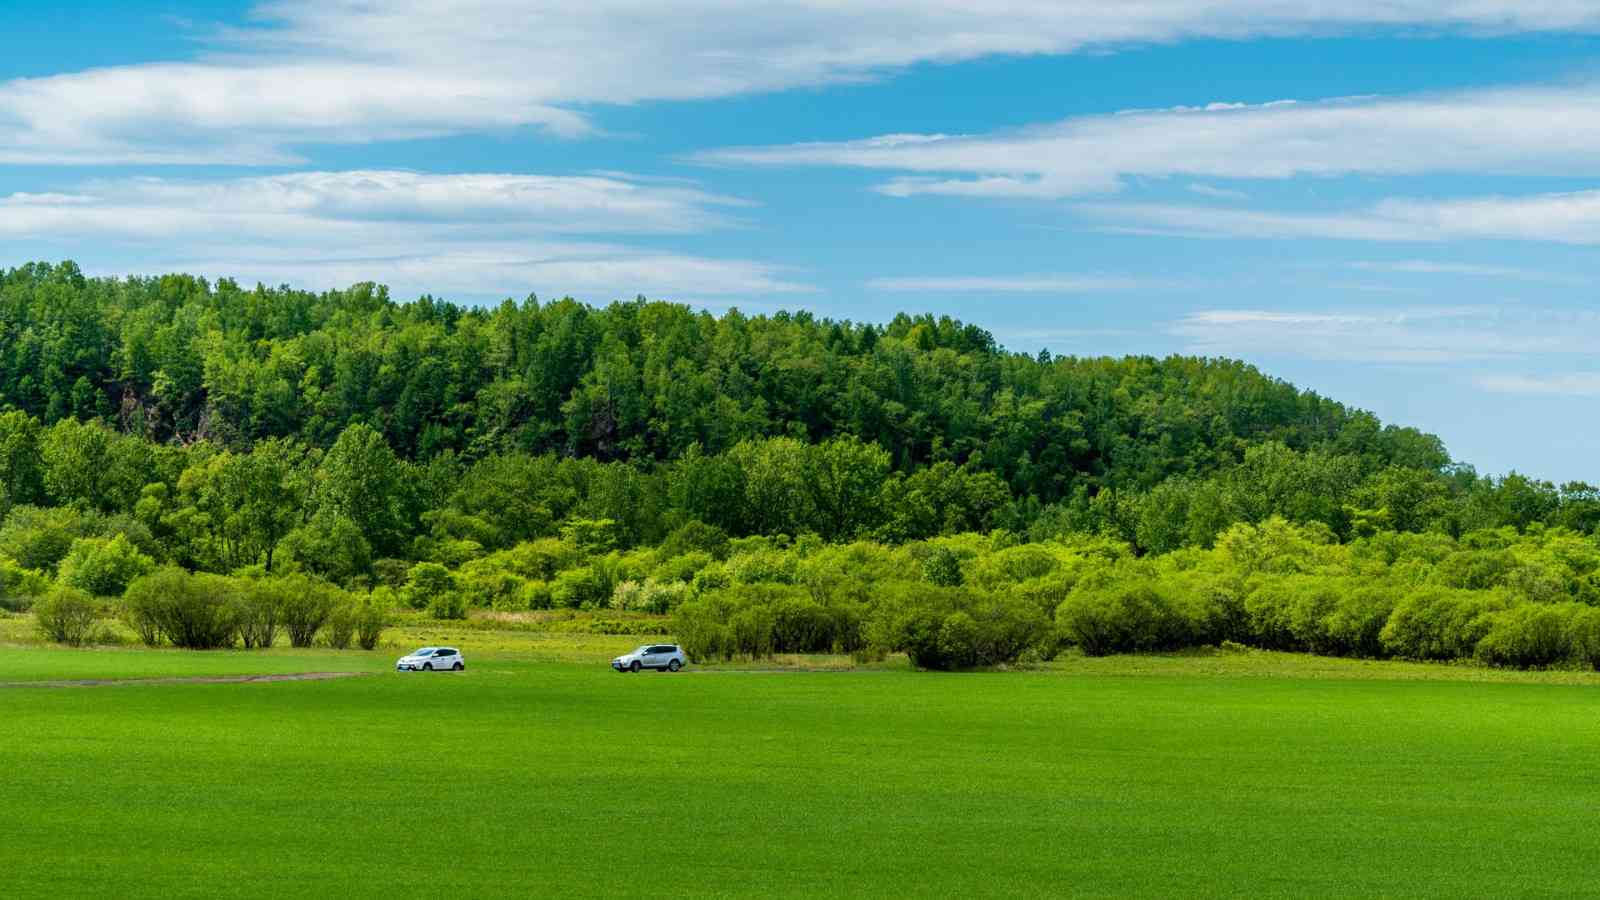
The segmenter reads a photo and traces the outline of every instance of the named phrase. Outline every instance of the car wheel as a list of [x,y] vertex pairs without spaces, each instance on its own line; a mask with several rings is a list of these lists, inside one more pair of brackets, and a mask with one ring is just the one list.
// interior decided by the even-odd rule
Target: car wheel
[[433,667],[431,662],[424,664],[423,669],[425,671],[433,671]]
[[453,670],[456,671],[464,671],[464,664],[460,662],[454,663]]
[[639,660],[634,660],[629,667],[630,672],[637,673],[641,670],[642,666]]
[[681,668],[680,660],[674,659],[668,663],[667,670],[671,672],[678,672]]

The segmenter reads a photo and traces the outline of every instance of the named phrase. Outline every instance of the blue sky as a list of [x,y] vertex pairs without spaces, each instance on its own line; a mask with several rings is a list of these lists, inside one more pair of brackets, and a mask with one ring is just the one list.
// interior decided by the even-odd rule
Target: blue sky
[[1600,6],[1568,0],[1153,0],[1140,4],[1021,0],[996,6],[950,0],[590,2],[281,0],[263,4],[9,0],[0,47],[0,243],[5,263],[73,257],[93,274],[188,272],[321,288],[378,279],[404,298],[425,292],[466,302],[570,294],[596,303],[640,293],[720,309],[805,308],[840,318],[883,321],[899,310],[944,312],[984,325],[1010,348],[1063,354],[1198,353],[1243,357],[1302,386],[1442,435],[1454,455],[1484,471],[1600,481],[1591,450],[1600,444],[1600,312],[1592,301],[1600,219]]

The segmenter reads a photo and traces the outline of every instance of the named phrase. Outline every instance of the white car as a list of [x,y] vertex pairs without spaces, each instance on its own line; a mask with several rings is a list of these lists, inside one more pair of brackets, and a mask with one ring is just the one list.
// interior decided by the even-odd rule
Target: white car
[[687,663],[687,657],[678,645],[664,644],[644,645],[632,652],[613,659],[611,665],[618,672],[638,672],[644,669],[654,669],[662,671],[677,672]]
[[396,666],[396,671],[427,671],[444,670],[461,671],[465,669],[464,658],[458,649],[445,647],[424,647],[398,660]]

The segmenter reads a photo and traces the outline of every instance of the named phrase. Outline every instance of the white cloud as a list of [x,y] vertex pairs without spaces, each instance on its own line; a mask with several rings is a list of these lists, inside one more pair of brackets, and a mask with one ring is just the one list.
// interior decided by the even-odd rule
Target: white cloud
[[1192,177],[1238,179],[1286,179],[1299,176],[1400,175],[1440,172],[1547,176],[1600,174],[1600,83],[1573,86],[1483,90],[1433,96],[1367,98],[1154,110],[1079,117],[1016,131],[974,136],[947,136],[882,143],[879,139],[719,150],[702,156],[706,161],[739,164],[852,166],[898,173],[878,188],[893,197],[922,194],[1055,199],[1116,191],[1130,178]]
[[1388,242],[1433,242],[1479,239],[1537,241],[1585,245],[1600,244],[1600,190],[1515,197],[1500,196],[1444,200],[1394,198],[1353,211],[1304,213],[1145,203],[1102,203],[1078,205],[1078,210],[1124,231],[1209,237],[1284,238],[1320,238]]
[[1247,199],[1248,195],[1241,191],[1219,188],[1211,185],[1200,183],[1196,183],[1188,186],[1190,192],[1215,199],[1232,200],[1240,200]]
[[14,194],[0,199],[0,236],[23,238],[47,236],[118,235],[133,237],[172,233],[243,231],[255,236],[352,235],[386,231],[396,222],[410,222],[412,227],[480,227],[501,235],[507,228],[518,232],[605,233],[675,233],[699,231],[727,223],[723,209],[745,205],[740,201],[679,184],[661,184],[619,176],[550,176],[515,174],[434,174],[388,170],[314,171],[271,176],[210,180],[145,177],[87,183],[74,193]]
[[1390,261],[1359,261],[1350,263],[1348,267],[1364,271],[1410,274],[1456,276],[1474,278],[1501,279],[1562,284],[1584,284],[1587,280],[1573,276],[1534,269],[1482,264],[1450,262],[1421,259]]
[[1589,354],[1600,335],[1600,313],[1496,307],[1417,307],[1408,309],[1332,313],[1265,310],[1214,310],[1192,313],[1169,326],[1168,332],[1184,341],[1187,351],[1201,354],[1257,357],[1270,356],[1358,363],[1456,363],[1469,360],[1506,360],[1546,354]]
[[[278,163],[295,158],[295,145],[307,142],[358,142],[531,126],[569,135],[589,132],[588,105],[699,99],[860,79],[918,63],[948,63],[996,54],[1053,54],[1128,43],[1340,33],[1377,28],[1494,32],[1600,29],[1600,10],[1584,0],[1234,0],[1015,0],[1001,4],[953,0],[776,0],[759,4],[730,0],[683,0],[679,2],[532,0],[274,0],[256,7],[249,27],[225,30],[201,57],[185,62],[113,67],[0,83],[0,162]],[[901,149],[921,139],[900,138]]]
[[1425,294],[1425,291],[1415,288],[1387,284],[1359,282],[1335,282],[1327,284],[1328,288],[1335,290],[1374,294],[1415,295]]
[[325,288],[365,280],[385,281],[403,293],[462,293],[477,296],[568,292],[594,300],[641,293],[677,298],[767,294],[809,290],[764,263],[694,256],[568,236],[687,233],[724,224],[723,209],[738,202],[687,186],[598,176],[559,177],[507,174],[432,175],[397,171],[349,171],[213,180],[138,178],[89,182],[71,193],[15,194],[0,199],[0,239],[66,246],[88,269],[115,270],[117,257],[138,258],[138,270],[181,269],[209,275]]
[[1475,382],[1480,388],[1494,393],[1576,397],[1600,397],[1600,373],[1569,373],[1544,376],[1512,375],[1488,375],[1477,378]]
[[1035,293],[1068,294],[1128,291],[1159,285],[1155,282],[1129,277],[1093,275],[1041,275],[1037,276],[917,277],[891,277],[871,279],[866,286],[872,290],[891,292],[910,292],[951,293],[970,292],[993,293]]
[[241,253],[178,256],[154,266],[141,264],[140,272],[172,270],[235,278],[244,283],[291,284],[318,290],[374,280],[391,286],[399,296],[433,295],[484,299],[537,293],[544,297],[569,295],[599,303],[641,295],[680,302],[759,301],[768,295],[810,292],[810,287],[784,279],[776,267],[756,262],[657,252],[603,243],[477,242],[433,247],[386,248],[413,252],[373,257],[308,253],[305,247],[268,255]]

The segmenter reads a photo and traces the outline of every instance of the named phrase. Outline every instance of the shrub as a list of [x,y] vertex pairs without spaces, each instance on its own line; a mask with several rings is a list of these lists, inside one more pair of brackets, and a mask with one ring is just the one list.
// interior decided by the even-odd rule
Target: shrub
[[764,604],[751,604],[736,612],[727,624],[734,650],[753,658],[770,657],[775,649],[775,617],[772,609]]
[[271,647],[275,642],[284,604],[284,583],[278,579],[261,578],[242,580],[238,587],[235,616],[240,637],[246,649]]
[[[966,666],[991,666],[1015,662],[1026,650],[1046,643],[1050,630],[1046,617],[1032,603],[1004,594],[977,597],[971,605],[947,618],[941,632],[941,647],[948,656],[956,653],[955,635],[960,635],[961,646],[966,648]],[[953,627],[951,619],[962,617]]]
[[300,648],[312,646],[318,633],[333,613],[337,605],[345,600],[345,593],[328,582],[305,575],[296,575],[283,579],[281,614],[283,626],[289,635],[292,646]]
[[522,592],[523,605],[527,608],[533,610],[542,610],[551,609],[554,604],[554,596],[552,587],[546,580],[528,581],[524,586]]
[[340,598],[333,604],[323,627],[324,642],[331,648],[340,650],[349,649],[358,628],[359,608],[354,600],[347,595]]
[[692,587],[695,592],[702,594],[729,586],[732,580],[725,565],[721,563],[711,563],[700,570],[693,576]]
[[591,555],[602,554],[616,548],[620,543],[621,534],[619,525],[615,520],[607,518],[598,519],[571,519],[561,529],[563,540],[583,552]]
[[1001,594],[975,594],[967,590],[934,586],[924,582],[899,582],[884,585],[882,602],[874,610],[866,629],[869,647],[877,651],[898,650],[906,653],[914,666],[927,669],[947,670],[1004,664],[1016,661],[1026,650],[1045,643],[1049,630],[1046,618],[1031,603]]
[[1580,606],[1568,616],[1566,624],[1567,638],[1572,654],[1575,659],[1600,671],[1600,607]]
[[440,620],[461,620],[467,618],[467,605],[464,597],[458,592],[453,591],[435,597],[428,605],[427,612],[432,618]]
[[917,664],[930,668],[951,669],[971,668],[977,665],[976,647],[979,641],[977,624],[968,613],[959,610],[944,617],[933,637],[937,645],[937,665],[926,665],[936,660],[928,659],[926,653],[918,654]]
[[27,569],[9,558],[0,557],[0,610],[12,612],[25,612],[33,606],[35,599],[48,591],[50,587],[49,578],[43,572]]
[[663,558],[671,558],[690,553],[703,554],[710,558],[725,559],[728,553],[729,539],[727,533],[718,527],[694,520],[677,527],[665,540],[660,547]]
[[835,645],[835,621],[831,611],[798,593],[771,599],[770,603],[774,645],[780,652],[795,653],[827,652]]
[[690,595],[689,585],[678,581],[662,583],[650,577],[642,581],[626,581],[618,583],[613,591],[610,606],[614,609],[647,612],[657,614],[668,614]]
[[630,580],[619,582],[615,587],[609,604],[611,608],[622,610],[637,610],[643,606],[643,584],[639,582]]
[[670,582],[664,583],[653,580],[647,580],[644,585],[642,599],[643,611],[659,615],[670,614],[676,607],[689,598],[691,592],[689,584],[681,582]]
[[1170,577],[1155,581],[1156,590],[1170,605],[1182,634],[1176,646],[1212,645],[1229,638],[1247,636],[1244,608],[1245,588],[1235,580],[1224,577],[1193,577],[1176,579]]
[[86,593],[70,586],[60,586],[48,592],[34,604],[33,610],[40,633],[51,641],[76,646],[84,644],[90,637],[99,614],[98,604]]
[[1056,622],[1063,636],[1091,656],[1175,648],[1196,643],[1193,627],[1152,583],[1113,583],[1107,584],[1081,583],[1057,609]]
[[121,596],[130,582],[154,569],[154,561],[136,549],[124,535],[119,534],[112,538],[80,538],[73,543],[69,552],[60,565],[60,579],[63,583],[97,596]]
[[1244,599],[1247,629],[1253,644],[1271,649],[1302,650],[1325,654],[1340,654],[1348,651],[1328,630],[1329,619],[1340,606],[1346,585],[1342,579],[1325,576],[1291,575],[1262,579]]
[[674,581],[687,583],[692,581],[698,573],[713,562],[713,557],[708,553],[701,551],[692,551],[679,555],[670,557],[658,565],[653,575],[659,581]]
[[609,593],[599,572],[592,566],[584,566],[560,572],[550,586],[552,602],[554,606],[573,609],[592,608],[605,604],[609,599]]
[[356,637],[358,645],[364,650],[371,650],[375,649],[388,622],[395,600],[394,591],[387,587],[379,587],[362,600],[356,615]]
[[502,567],[526,579],[532,580],[551,581],[558,572],[580,563],[582,557],[572,545],[556,538],[545,538],[523,543],[485,558],[484,562]]
[[960,556],[950,549],[942,546],[935,546],[924,559],[922,565],[923,578],[933,584],[946,587],[959,586],[963,580]]
[[[165,636],[162,624],[163,614],[156,606],[156,601],[160,599],[159,592],[153,589],[147,590],[139,585],[142,579],[131,584],[125,593],[120,609],[121,617],[135,632],[144,645],[154,647],[161,644]],[[188,576],[182,569],[163,569],[145,578],[169,583],[175,578],[169,574],[175,572]]]
[[1475,592],[1439,587],[1425,587],[1408,594],[1396,607],[1379,635],[1386,651],[1397,656],[1423,660],[1451,660],[1472,656],[1478,642],[1488,632],[1490,621],[1486,614],[1501,611],[1510,605],[1505,596],[1497,592]]
[[454,575],[457,587],[468,606],[501,609],[528,608],[523,596],[525,579],[486,560],[477,560],[465,566]]
[[374,581],[377,585],[386,586],[397,590],[402,588],[408,579],[412,563],[402,559],[382,558],[374,561],[372,565]]
[[70,507],[44,508],[23,505],[12,508],[0,529],[0,553],[14,560],[24,568],[54,573],[59,562],[66,556],[75,540],[89,534],[90,524],[81,513]]
[[1488,616],[1489,626],[1487,632],[1477,643],[1475,653],[1478,659],[1490,665],[1520,668],[1546,667],[1566,659],[1572,652],[1572,637],[1568,629],[1568,622],[1578,607],[1574,604],[1523,604]]
[[914,607],[900,616],[894,648],[906,653],[911,663],[916,667],[934,670],[947,670],[960,667],[961,660],[950,654],[951,643],[948,639],[941,641],[946,620],[952,613],[930,606]]
[[1025,544],[1008,548],[977,559],[972,565],[968,574],[974,583],[991,588],[1012,584],[1046,576],[1056,571],[1061,565],[1060,559],[1052,549],[1053,545]]
[[219,576],[191,575],[180,568],[168,567],[136,579],[128,586],[123,600],[125,615],[145,643],[154,644],[163,636],[175,646],[192,649],[210,649],[231,646],[236,636],[238,601],[230,580]]
[[683,650],[693,662],[705,662],[718,657],[731,658],[735,645],[731,628],[722,622],[714,600],[702,599],[684,603],[676,611],[672,620],[672,631]]
[[406,603],[415,609],[429,609],[441,598],[456,592],[457,584],[449,570],[441,564],[430,562],[417,563],[411,568],[403,594]]
[[1515,555],[1506,549],[1459,550],[1439,562],[1436,567],[1437,576],[1446,585],[1459,589],[1482,590],[1505,585],[1511,573],[1517,566]]
[[792,584],[796,581],[797,559],[785,550],[763,549],[732,555],[726,563],[726,569],[731,581],[737,584],[769,583]]
[[1397,589],[1386,585],[1369,585],[1358,587],[1340,594],[1333,608],[1326,613],[1323,620],[1323,629],[1335,651],[1345,655],[1373,658],[1385,656],[1385,648],[1381,638],[1382,631],[1396,605]]

